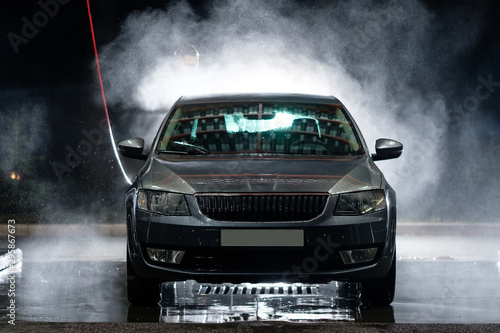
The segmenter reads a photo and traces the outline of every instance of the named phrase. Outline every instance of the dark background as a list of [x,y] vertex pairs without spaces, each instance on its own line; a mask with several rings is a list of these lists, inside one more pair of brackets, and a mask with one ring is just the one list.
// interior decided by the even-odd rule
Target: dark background
[[[102,144],[92,147],[92,154],[59,179],[53,168],[53,162],[64,163],[68,153],[67,146],[75,148],[83,138],[82,131],[99,128],[99,122],[105,117],[96,70],[86,2],[82,0],[74,0],[58,5],[57,12],[25,43],[19,44],[17,53],[8,37],[10,32],[21,36],[24,16],[31,22],[34,15],[42,9],[37,1],[3,0],[0,5],[0,50],[1,54],[0,79],[0,97],[3,127],[12,134],[2,136],[3,155],[0,159],[6,159],[7,154],[16,154],[8,168],[0,169],[0,213],[7,214],[13,213],[32,216],[30,221],[63,222],[75,222],[74,214],[96,213],[98,222],[120,222],[122,197],[126,187],[115,160],[108,137],[104,138]],[[475,149],[484,150],[486,160],[476,162],[482,165],[471,174],[470,160],[463,158],[463,149],[458,147],[459,139],[452,132],[443,146],[443,157],[449,170],[436,186],[446,185],[447,190],[436,201],[436,208],[447,211],[440,218],[446,220],[476,220],[486,212],[489,220],[498,218],[497,208],[483,205],[480,201],[473,200],[484,187],[496,188],[500,185],[498,167],[500,151],[499,117],[500,89],[499,87],[486,102],[486,112],[478,116],[487,119],[476,124],[485,128]],[[436,20],[444,22],[442,30],[468,30],[459,19],[453,20],[456,15],[474,15],[483,27],[473,49],[451,64],[441,64],[444,69],[461,73],[457,88],[449,92],[450,96],[460,99],[475,91],[478,73],[492,73],[494,82],[500,82],[500,6],[498,1],[425,1],[425,5],[436,14]],[[113,41],[120,32],[120,26],[132,11],[150,8],[166,8],[166,1],[113,0],[115,1],[90,1],[98,50]],[[213,2],[189,1],[200,21],[209,16]],[[36,117],[43,117],[44,121],[37,137],[30,137],[26,124],[38,124]],[[122,133],[126,132],[127,123],[111,111],[111,123]],[[28,102],[35,107],[41,106],[42,111],[33,114],[24,111]],[[296,2],[302,6],[320,6],[331,1],[309,1],[304,3]],[[25,154],[25,147],[35,143],[38,149]],[[11,180],[12,172],[19,174],[19,180]],[[455,184],[456,191],[449,192],[449,184]],[[434,61],[439,62],[441,52],[436,52]],[[416,82],[415,84],[425,89],[425,82]],[[60,214],[46,214],[58,210]],[[107,68],[101,68],[104,77]],[[116,137],[116,142],[126,137]]]

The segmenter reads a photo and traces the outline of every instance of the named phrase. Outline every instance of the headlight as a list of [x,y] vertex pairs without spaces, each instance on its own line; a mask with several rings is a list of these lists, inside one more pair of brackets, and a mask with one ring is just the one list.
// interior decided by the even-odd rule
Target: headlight
[[341,194],[340,195],[335,210],[334,215],[349,216],[353,216],[367,214],[387,209],[386,208],[386,203],[384,190],[374,190],[372,191],[365,191]]
[[183,194],[155,191],[140,190],[138,193],[137,206],[139,209],[169,216],[186,216],[190,215],[189,209],[185,198]]

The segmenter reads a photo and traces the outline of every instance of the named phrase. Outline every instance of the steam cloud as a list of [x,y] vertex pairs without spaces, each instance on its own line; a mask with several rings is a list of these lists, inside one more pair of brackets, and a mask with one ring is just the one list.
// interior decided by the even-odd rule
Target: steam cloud
[[[439,144],[448,133],[452,94],[461,76],[453,71],[453,65],[473,45],[480,28],[470,24],[467,31],[446,30],[422,3],[415,1],[384,1],[329,2],[251,1],[217,1],[208,11],[208,16],[202,20],[186,2],[178,2],[161,10],[147,10],[130,14],[122,26],[120,35],[100,53],[108,101],[120,107],[140,110],[128,135],[151,136],[159,124],[146,124],[141,115],[170,106],[180,95],[219,92],[287,92],[325,94],[337,96],[353,115],[372,150],[377,138],[386,137],[401,141],[406,149],[399,160],[382,162],[378,164],[398,194],[398,205],[403,218],[416,219],[427,217],[429,209],[435,204],[436,190],[444,170]],[[174,70],[173,59],[174,50],[185,44],[193,44],[201,53],[198,71],[192,76],[181,76]]]

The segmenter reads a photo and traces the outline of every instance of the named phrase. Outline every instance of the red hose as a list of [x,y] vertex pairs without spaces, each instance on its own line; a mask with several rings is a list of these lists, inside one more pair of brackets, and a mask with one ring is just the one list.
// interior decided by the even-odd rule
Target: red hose
[[117,150],[112,131],[110,121],[109,115],[106,102],[100,69],[96,44],[92,18],[91,13],[90,7],[89,0],[87,0],[87,6],[89,18],[91,32],[94,49],[96,63],[101,92],[102,96],[105,113],[109,131],[111,141],[113,148],[114,153],[125,179],[128,184],[132,183],[126,173],[121,162],[120,157]]

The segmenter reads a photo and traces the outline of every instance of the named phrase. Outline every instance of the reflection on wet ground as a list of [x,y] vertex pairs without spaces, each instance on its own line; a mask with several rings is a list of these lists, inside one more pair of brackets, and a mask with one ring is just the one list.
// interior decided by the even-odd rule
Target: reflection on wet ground
[[[245,321],[336,321],[420,323],[500,323],[500,274],[498,260],[498,240],[477,239],[475,243],[469,238],[452,237],[439,243],[440,247],[433,259],[408,250],[409,246],[404,237],[400,237],[398,251],[396,297],[391,307],[365,309],[359,302],[359,285],[333,282],[327,285],[275,284],[206,285],[191,281],[163,284],[162,289],[162,300],[159,306],[146,307],[130,306],[126,298],[126,267],[124,255],[125,239],[120,237],[72,239],[61,241],[46,238],[34,240],[30,239],[19,241],[19,247],[23,249],[24,261],[0,273],[0,320],[7,320],[9,277],[15,276],[16,319],[29,321],[84,322],[194,322],[211,323]],[[442,250],[456,247],[462,249],[461,244],[476,245],[474,258],[456,256]],[[490,252],[482,260],[477,254],[482,249]],[[418,238],[412,237],[409,244],[418,244]],[[426,237],[421,237],[420,244],[426,243]],[[490,249],[496,249],[492,256]]]
[[[125,264],[121,262],[94,262],[80,261],[76,262],[55,261],[42,263],[30,262],[25,262],[20,266],[16,265],[11,269],[0,272],[0,281],[4,277],[8,277],[12,274],[16,274],[15,287],[16,320],[72,322],[82,321],[86,322],[97,321],[124,321],[128,305],[125,295],[126,291],[124,281],[125,271]],[[0,288],[0,320],[4,320],[6,313],[6,305],[10,299],[7,294],[2,292],[3,284]]]
[[[274,320],[301,321],[328,320],[357,321],[364,321],[363,314],[367,314],[367,310],[362,310],[359,299],[360,289],[358,284],[336,282],[320,285],[294,284],[240,284],[236,285],[226,284],[199,284],[194,281],[188,281],[179,283],[166,283],[162,285],[160,305],[161,309],[160,322],[189,322],[218,323],[236,321]],[[392,307],[388,307],[383,322],[394,321]]]

